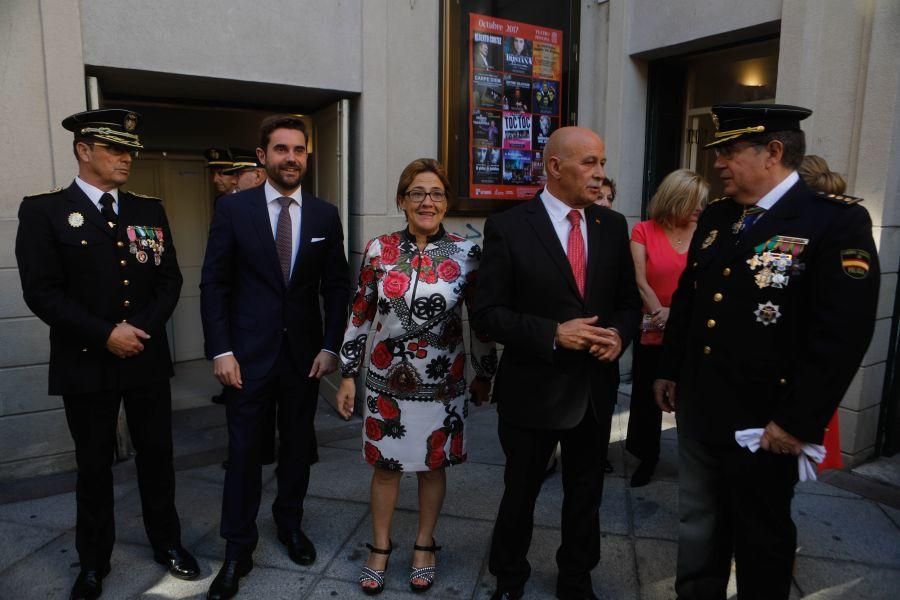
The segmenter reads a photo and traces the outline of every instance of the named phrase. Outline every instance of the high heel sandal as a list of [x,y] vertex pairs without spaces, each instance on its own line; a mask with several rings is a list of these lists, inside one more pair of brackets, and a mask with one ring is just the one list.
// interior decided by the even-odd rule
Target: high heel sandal
[[[377,570],[370,567],[364,564],[359,577],[359,584],[363,592],[368,595],[376,595],[381,593],[384,589],[384,574],[387,567],[388,558],[385,563],[385,569]],[[367,549],[372,553],[390,556],[393,549],[392,541],[390,541],[388,549],[377,548],[366,542]],[[372,587],[363,584],[368,581],[376,582],[376,586]]]
[[[435,564],[430,566],[418,567],[411,567],[411,572],[409,578],[410,587],[413,592],[420,593],[429,590],[433,585],[436,572],[436,555],[435,557]],[[437,546],[433,537],[431,546],[421,546],[414,543],[414,551],[431,552],[433,555],[442,548]],[[413,582],[417,579],[421,579],[427,581],[427,585],[420,585]]]

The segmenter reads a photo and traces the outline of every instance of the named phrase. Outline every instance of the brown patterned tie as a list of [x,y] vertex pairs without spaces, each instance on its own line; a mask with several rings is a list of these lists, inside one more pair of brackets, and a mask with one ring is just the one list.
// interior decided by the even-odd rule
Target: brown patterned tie
[[275,240],[279,260],[285,284],[289,284],[291,269],[292,243],[292,223],[289,208],[294,199],[287,197],[279,197],[278,201],[281,206],[277,223]]

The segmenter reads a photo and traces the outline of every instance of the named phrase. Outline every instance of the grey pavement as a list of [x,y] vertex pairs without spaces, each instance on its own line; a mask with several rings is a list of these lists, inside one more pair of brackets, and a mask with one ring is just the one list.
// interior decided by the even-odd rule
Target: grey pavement
[[[361,598],[356,581],[371,536],[367,501],[371,468],[361,460],[359,420],[344,424],[323,401],[317,419],[321,461],[313,467],[303,526],[318,548],[318,561],[307,568],[293,564],[276,538],[270,508],[276,489],[273,467],[264,468],[264,493],[258,522],[261,537],[253,571],[242,580],[239,598],[307,598],[312,599]],[[900,583],[900,458],[871,463],[842,476],[839,486],[823,481],[798,485],[794,511],[799,533],[793,598],[896,598]],[[178,449],[177,500],[183,526],[183,544],[198,556],[204,575],[193,583],[174,579],[153,562],[141,520],[141,505],[129,461],[116,466],[116,541],[111,574],[104,581],[104,598],[202,599],[221,562],[224,546],[218,530],[223,472],[219,463],[224,450],[197,444],[198,435],[215,446],[223,440],[222,408],[210,407],[191,414],[176,433]],[[677,514],[677,443],[672,419],[665,417],[661,461],[653,481],[646,487],[631,490],[627,481],[637,462],[624,451],[623,443],[628,415],[628,394],[621,397],[613,425],[610,456],[615,472],[607,477],[601,517],[603,559],[593,573],[594,589],[601,598],[674,599]],[[468,424],[469,463],[448,470],[448,492],[436,536],[443,549],[438,555],[438,576],[427,598],[487,600],[495,582],[487,570],[487,554],[493,521],[502,491],[503,456],[496,437],[496,412],[492,407],[472,408]],[[0,599],[65,598],[79,569],[74,544],[74,493],[68,492],[0,504]],[[560,474],[549,476],[536,506],[534,534],[529,556],[533,571],[525,598],[553,598],[562,494]],[[410,593],[406,582],[416,524],[416,476],[404,475],[392,536],[396,546],[387,571],[384,599],[423,597]],[[847,480],[862,477],[879,486],[878,502],[856,492]],[[46,484],[36,480],[33,486],[18,485],[16,494],[23,497],[40,495]],[[196,437],[184,430],[185,422],[202,429]],[[733,576],[730,595],[736,595]]]

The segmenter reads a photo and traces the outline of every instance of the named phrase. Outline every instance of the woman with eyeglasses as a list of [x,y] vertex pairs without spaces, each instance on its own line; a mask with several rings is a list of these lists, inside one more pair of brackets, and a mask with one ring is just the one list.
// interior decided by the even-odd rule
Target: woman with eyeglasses
[[429,590],[434,583],[437,546],[433,535],[446,490],[445,467],[466,461],[465,424],[470,396],[476,406],[488,401],[491,380],[497,365],[495,344],[472,331],[470,351],[476,376],[468,387],[465,378],[466,353],[463,340],[462,305],[471,303],[481,251],[475,243],[445,231],[442,224],[449,202],[449,181],[443,167],[433,159],[421,158],[410,163],[401,174],[396,197],[397,208],[406,214],[407,228],[375,238],[367,244],[362,261],[357,292],[352,303],[351,316],[340,353],[342,379],[337,395],[338,411],[347,419],[352,414],[356,395],[356,377],[361,370],[368,336],[373,331],[364,391],[363,458],[374,467],[371,484],[372,544],[367,544],[370,553],[358,581],[364,593],[374,595],[384,590],[384,574],[393,545],[389,532],[403,472],[416,472],[418,480],[419,521],[408,585],[415,593]]

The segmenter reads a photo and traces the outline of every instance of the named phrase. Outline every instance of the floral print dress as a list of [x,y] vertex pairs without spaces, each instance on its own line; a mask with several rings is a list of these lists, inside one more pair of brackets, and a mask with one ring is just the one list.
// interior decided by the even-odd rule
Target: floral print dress
[[[359,373],[369,333],[374,323],[374,335],[365,384],[365,420],[363,432],[363,454],[366,461],[380,468],[397,471],[420,471],[437,469],[464,462],[466,458],[464,424],[468,408],[468,387],[465,380],[465,354],[462,325],[462,302],[470,304],[481,254],[479,246],[458,236],[446,233],[442,226],[420,253],[414,237],[406,230],[375,238],[366,245],[351,316],[340,352],[342,376],[349,377]],[[474,370],[479,378],[490,378],[496,370],[497,358],[495,344],[472,331],[471,344]]]

